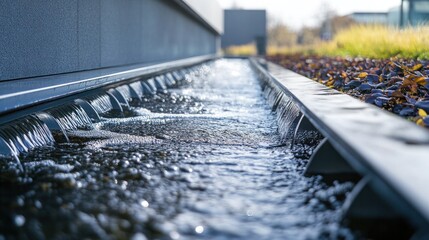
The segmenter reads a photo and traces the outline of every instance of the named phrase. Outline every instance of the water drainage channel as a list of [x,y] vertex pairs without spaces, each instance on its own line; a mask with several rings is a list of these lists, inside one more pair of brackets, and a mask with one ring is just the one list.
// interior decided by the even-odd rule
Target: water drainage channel
[[[167,72],[149,79],[115,87],[76,99],[65,105],[45,110],[2,126],[0,130],[2,153],[13,157],[2,157],[0,168],[0,210],[2,217],[0,221],[0,237],[30,239],[60,238],[209,239],[351,239],[365,236],[369,232],[349,229],[343,221],[343,206],[345,198],[354,188],[358,178],[303,176],[310,156],[323,137],[303,116],[299,108],[281,91],[272,84],[261,84],[257,71],[247,59],[219,59],[184,69]],[[396,234],[407,234],[406,226],[404,231],[387,231]]]

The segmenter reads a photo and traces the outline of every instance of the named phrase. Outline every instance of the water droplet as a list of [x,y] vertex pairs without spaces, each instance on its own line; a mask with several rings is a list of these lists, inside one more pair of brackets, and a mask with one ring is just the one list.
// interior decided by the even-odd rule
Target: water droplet
[[198,234],[200,234],[204,232],[204,227],[202,226],[199,226],[195,227],[195,232]]
[[24,206],[24,202],[25,204],[23,197],[18,197],[16,200],[16,204],[19,206]]
[[149,202],[143,199],[143,200],[140,201],[140,205],[144,207],[145,208],[149,207]]
[[42,208],[42,203],[39,201],[37,199],[34,203],[34,206],[39,209]]
[[25,223],[25,217],[21,215],[16,215],[14,219],[14,222],[16,226],[20,227],[24,225]]
[[171,233],[169,234],[171,239],[175,240],[180,238],[180,234],[178,232],[174,231],[171,231],[173,232],[169,232]]
[[147,240],[146,236],[144,234],[140,233],[137,233],[133,235],[131,239],[132,240]]

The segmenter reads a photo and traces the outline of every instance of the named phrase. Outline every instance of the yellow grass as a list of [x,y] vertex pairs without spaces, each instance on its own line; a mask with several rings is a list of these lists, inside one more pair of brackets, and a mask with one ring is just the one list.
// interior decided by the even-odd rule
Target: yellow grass
[[309,54],[316,54],[315,49],[316,44],[314,45],[297,45],[290,47],[267,46],[267,55],[284,54],[282,55],[302,54],[306,55]]
[[300,46],[289,48],[282,48],[268,47],[268,54],[291,54],[295,53],[312,54],[332,56],[357,56],[375,58],[380,58],[399,57],[410,58],[429,59],[429,26],[412,27],[401,29],[391,27],[375,25],[355,25],[348,29],[342,31],[337,34],[331,42],[319,42],[311,46]]
[[227,48],[223,50],[224,52],[224,54],[230,55],[247,56],[257,55],[257,50],[255,44],[253,43],[249,43],[249,44],[237,46],[232,46]]
[[[267,55],[282,54],[286,54],[286,55],[290,54],[307,52],[311,52],[314,46],[305,46],[297,45],[293,47],[286,47],[268,46],[267,49]],[[245,45],[231,46],[227,48],[223,49],[224,54],[230,55],[245,56],[253,56],[257,54],[257,50],[255,44],[251,43]]]

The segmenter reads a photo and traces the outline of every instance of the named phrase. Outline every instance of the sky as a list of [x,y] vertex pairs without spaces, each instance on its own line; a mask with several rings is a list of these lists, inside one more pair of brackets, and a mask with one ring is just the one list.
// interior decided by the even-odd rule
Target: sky
[[235,5],[243,9],[266,9],[269,15],[281,21],[294,29],[298,29],[304,26],[313,26],[317,24],[317,20],[321,13],[321,9],[326,6],[332,9],[339,15],[345,15],[354,12],[387,12],[391,8],[400,5],[400,0],[217,0],[224,9],[232,8]]

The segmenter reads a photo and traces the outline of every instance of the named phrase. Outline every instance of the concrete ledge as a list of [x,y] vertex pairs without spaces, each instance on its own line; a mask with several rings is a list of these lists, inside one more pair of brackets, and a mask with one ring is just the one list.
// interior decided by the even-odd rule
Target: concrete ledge
[[259,63],[253,58],[252,63],[259,71],[264,80],[275,84],[293,99],[302,112],[311,122],[329,141],[336,150],[368,183],[377,195],[381,196],[388,204],[394,206],[397,211],[411,222],[418,229],[429,229],[429,190],[428,186],[429,180],[429,131],[424,129],[393,114],[353,98],[272,63]]
[[0,82],[0,122],[7,114],[18,110],[54,100],[113,84],[121,83],[125,80],[135,81],[142,77],[149,77],[152,75],[196,64],[214,58],[216,55],[207,55],[205,56],[195,57],[186,59],[156,64],[150,65],[136,65],[95,70],[72,73],[33,78],[24,79]]

